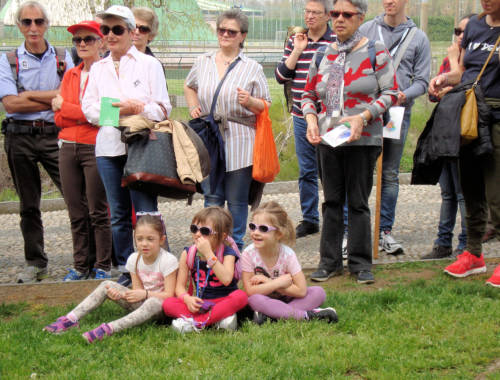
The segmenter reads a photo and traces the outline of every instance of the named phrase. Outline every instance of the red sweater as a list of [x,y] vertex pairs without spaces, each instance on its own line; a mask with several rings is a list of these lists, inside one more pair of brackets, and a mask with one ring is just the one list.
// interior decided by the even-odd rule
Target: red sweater
[[61,109],[55,112],[54,117],[56,125],[62,129],[59,134],[59,139],[85,144],[91,144],[95,145],[98,128],[88,122],[82,111],[79,98],[81,73],[83,68],[83,62],[80,65],[69,70],[65,74],[60,87],[60,94],[64,100]]

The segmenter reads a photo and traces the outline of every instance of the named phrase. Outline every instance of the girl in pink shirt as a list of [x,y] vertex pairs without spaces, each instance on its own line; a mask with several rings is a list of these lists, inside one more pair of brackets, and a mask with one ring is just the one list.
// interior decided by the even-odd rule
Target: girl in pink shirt
[[272,201],[263,204],[253,213],[249,227],[253,243],[244,250],[241,260],[242,277],[244,288],[249,297],[248,302],[254,312],[254,322],[261,324],[269,317],[273,319],[284,319],[293,318],[299,320],[324,319],[330,322],[337,322],[338,318],[335,309],[330,307],[323,309],[317,308],[324,302],[326,295],[324,289],[317,286],[307,287],[306,280],[294,251],[288,245],[295,244],[295,230],[292,222],[285,211],[278,203]]

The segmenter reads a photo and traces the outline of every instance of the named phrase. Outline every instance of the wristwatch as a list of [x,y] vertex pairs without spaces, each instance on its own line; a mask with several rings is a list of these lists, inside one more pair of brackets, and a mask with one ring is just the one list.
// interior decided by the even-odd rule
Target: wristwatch
[[214,256],[208,260],[207,261],[207,265],[210,269],[211,268],[217,263],[217,258],[218,257]]
[[361,112],[360,115],[362,119],[363,123],[363,127],[366,127],[368,125],[368,121],[363,112]]

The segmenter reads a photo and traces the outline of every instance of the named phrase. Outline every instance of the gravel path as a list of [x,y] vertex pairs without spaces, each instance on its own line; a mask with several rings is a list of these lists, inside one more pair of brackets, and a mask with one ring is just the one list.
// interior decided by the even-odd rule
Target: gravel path
[[[381,252],[375,263],[380,264],[418,260],[431,249],[436,236],[441,199],[439,186],[419,186],[401,185],[395,226],[393,232],[395,237],[404,244],[405,254],[395,257]],[[43,221],[45,228],[45,244],[49,259],[49,281],[61,280],[68,268],[72,266],[72,245],[67,210],[63,210],[43,212]],[[24,264],[23,241],[19,226],[19,214],[0,214],[0,283],[12,283]],[[180,254],[182,248],[190,243],[189,225],[192,217],[202,206],[202,199],[196,199],[190,207],[183,201],[172,201],[160,203],[160,210],[164,216],[171,249],[175,255]],[[262,201],[274,200],[282,204],[295,222],[301,220],[299,201],[296,182],[288,182],[273,190],[267,191]],[[319,233],[298,240],[295,249],[304,268],[314,268],[319,261]],[[484,250],[486,257],[500,257],[500,241],[486,243]],[[370,203],[373,213],[375,191],[371,191]],[[460,224],[458,216],[455,234]],[[454,238],[454,248],[458,241]]]

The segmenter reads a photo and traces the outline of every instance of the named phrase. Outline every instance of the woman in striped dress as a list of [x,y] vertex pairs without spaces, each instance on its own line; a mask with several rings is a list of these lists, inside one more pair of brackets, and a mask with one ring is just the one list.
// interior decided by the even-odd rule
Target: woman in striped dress
[[232,235],[239,248],[243,248],[243,239],[246,229],[250,186],[252,179],[253,149],[255,137],[255,128],[256,116],[264,109],[263,99],[270,105],[270,96],[266,78],[261,65],[243,54],[242,49],[248,30],[248,18],[240,10],[232,9],[221,14],[216,21],[219,50],[202,54],[197,58],[185,81],[184,91],[191,117],[196,118],[209,113],[217,87],[232,62],[237,61],[233,69],[229,72],[221,87],[214,114],[222,116],[221,128],[223,134],[225,153],[225,174],[223,182],[213,192],[210,188],[209,181],[205,181],[202,186],[205,197],[205,206],[224,206],[226,201],[233,218],[234,226]]

